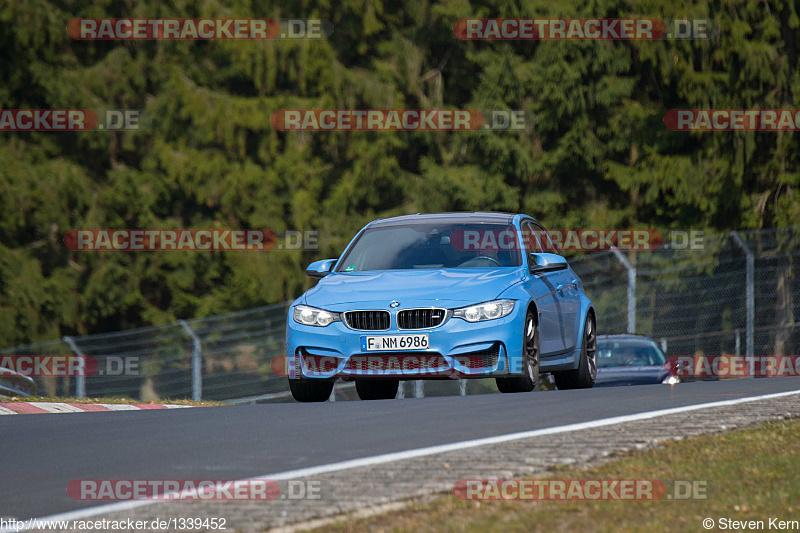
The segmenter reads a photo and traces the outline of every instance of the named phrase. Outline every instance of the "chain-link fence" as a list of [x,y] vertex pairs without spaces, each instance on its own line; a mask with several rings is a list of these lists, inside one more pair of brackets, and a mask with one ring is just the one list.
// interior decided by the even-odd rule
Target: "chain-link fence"
[[[794,263],[800,261],[800,227],[771,230],[741,232],[676,243],[669,240],[658,250],[633,252],[596,252],[570,257],[570,263],[583,280],[586,293],[596,304],[599,334],[632,331],[656,338],[673,355],[715,354],[800,355],[800,329],[795,319],[800,311],[800,281],[796,275]],[[281,372],[284,349],[284,328],[288,302],[224,315],[187,320],[168,325],[62,339],[2,350],[0,355],[84,355],[95,359],[98,371],[86,378],[37,377],[40,394],[67,396],[126,396],[145,400],[179,398],[222,400],[258,398],[264,401],[288,401],[288,385]],[[466,382],[404,382],[401,392],[404,396],[487,393],[496,390],[491,379]],[[337,386],[339,398],[355,397],[351,385]]]
[[283,393],[287,388],[285,379],[279,379],[272,367],[273,360],[283,354],[285,319],[288,303],[272,305],[218,316],[181,321],[169,325],[78,337],[65,337],[61,340],[28,345],[0,351],[0,355],[60,355],[73,354],[85,356],[93,362],[88,377],[57,378],[53,377],[38,377],[39,393],[46,395],[99,397],[108,396],[123,396],[149,400],[161,398],[187,398],[217,400]]
[[795,274],[795,263],[800,261],[800,227],[775,230],[738,232],[699,239],[691,246],[677,248],[666,246],[655,250],[626,253],[602,252],[572,258],[570,263],[583,280],[586,292],[596,305],[598,313],[598,332],[603,333],[635,332],[665,341],[668,353],[676,355],[715,354],[795,355],[800,352],[800,331],[795,318],[800,310],[800,280]]

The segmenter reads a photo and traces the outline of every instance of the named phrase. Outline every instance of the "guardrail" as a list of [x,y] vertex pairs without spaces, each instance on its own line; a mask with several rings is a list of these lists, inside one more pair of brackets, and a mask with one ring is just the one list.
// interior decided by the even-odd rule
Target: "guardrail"
[[35,393],[37,389],[35,381],[31,378],[6,368],[0,367],[0,395],[11,396],[28,396]]

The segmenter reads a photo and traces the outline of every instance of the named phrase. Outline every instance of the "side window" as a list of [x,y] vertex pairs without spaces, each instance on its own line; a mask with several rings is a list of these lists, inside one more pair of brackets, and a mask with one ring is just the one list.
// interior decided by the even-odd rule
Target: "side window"
[[548,233],[543,226],[536,224],[537,232],[540,236],[542,247],[545,252],[550,253],[561,255],[561,252],[553,242]]
[[530,221],[526,220],[522,222],[523,241],[527,252],[530,253],[540,253],[544,251],[542,244],[542,239],[546,238]]

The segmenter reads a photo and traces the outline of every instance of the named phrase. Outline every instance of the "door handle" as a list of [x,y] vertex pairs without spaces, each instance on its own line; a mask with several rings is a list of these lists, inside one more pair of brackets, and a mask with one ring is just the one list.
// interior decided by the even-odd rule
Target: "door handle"
[[559,294],[563,294],[563,284],[558,284],[556,287],[556,289]]

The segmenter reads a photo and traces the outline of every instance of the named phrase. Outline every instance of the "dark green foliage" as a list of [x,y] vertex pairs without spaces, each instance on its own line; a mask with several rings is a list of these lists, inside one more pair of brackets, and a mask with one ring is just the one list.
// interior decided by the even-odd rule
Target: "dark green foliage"
[[[800,221],[798,198],[800,145],[791,133],[673,133],[663,125],[664,112],[674,108],[800,108],[800,74],[797,69],[799,27],[798,4],[786,1],[647,1],[595,0],[571,4],[498,1],[407,2],[364,0],[278,2],[247,0],[228,2],[73,0],[0,0],[0,108],[146,109],[151,119],[144,130],[123,132],[0,134],[0,347],[72,334],[100,332],[217,313],[291,299],[310,284],[301,273],[307,261],[337,255],[355,230],[374,217],[414,212],[483,209],[528,212],[552,228],[646,226],[719,230],[786,225]],[[451,34],[454,20],[469,16],[714,18],[721,32],[711,41],[610,42],[523,42],[460,41]],[[73,41],[65,31],[68,20],[79,17],[293,17],[330,19],[336,29],[331,38],[319,41],[110,42]],[[281,133],[270,125],[272,111],[282,108],[404,108],[525,109],[537,118],[534,130],[522,132],[355,132]],[[78,228],[210,228],[319,229],[322,248],[319,252],[163,252],[157,253],[69,252],[61,241],[66,230]]]

